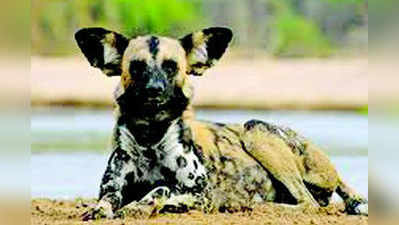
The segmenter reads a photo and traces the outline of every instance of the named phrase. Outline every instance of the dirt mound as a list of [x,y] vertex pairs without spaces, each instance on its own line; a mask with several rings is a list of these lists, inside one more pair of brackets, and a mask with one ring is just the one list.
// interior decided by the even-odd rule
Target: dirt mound
[[[131,215],[127,215],[124,219],[105,220],[99,220],[91,223],[100,224],[181,224],[187,225],[196,224],[254,224],[258,225],[263,224],[268,224],[272,225],[281,224],[287,225],[296,224],[318,224],[322,225],[333,224],[340,224],[345,225],[350,224],[354,225],[361,224],[368,224],[368,217],[347,215],[342,212],[343,208],[343,204],[333,204],[327,207],[314,211],[314,210],[285,207],[281,205],[271,203],[267,203],[255,207],[252,211],[233,213],[225,213],[207,214],[197,211],[193,211],[183,214],[163,214],[144,218]],[[32,224],[50,224],[54,225],[61,224],[89,224],[80,220],[80,216],[94,203],[94,200],[85,200],[79,199],[72,201],[41,199],[32,199],[31,218]]]

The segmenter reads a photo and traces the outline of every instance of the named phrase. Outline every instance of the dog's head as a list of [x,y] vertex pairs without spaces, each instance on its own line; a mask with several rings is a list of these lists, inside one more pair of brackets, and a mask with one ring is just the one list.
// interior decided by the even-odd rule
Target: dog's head
[[200,76],[209,68],[214,65],[216,61],[220,59],[232,38],[232,33],[230,29],[219,27],[213,27],[189,34],[178,40],[170,38],[150,35],[146,36],[141,36],[129,39],[118,33],[101,28],[85,28],[80,30],[75,34],[75,38],[80,48],[92,66],[101,69],[103,73],[109,76],[121,76],[121,84],[125,101],[130,101],[144,105],[158,107],[168,103],[177,95],[183,96],[190,100],[192,96],[192,89],[189,80],[189,75],[195,75]]

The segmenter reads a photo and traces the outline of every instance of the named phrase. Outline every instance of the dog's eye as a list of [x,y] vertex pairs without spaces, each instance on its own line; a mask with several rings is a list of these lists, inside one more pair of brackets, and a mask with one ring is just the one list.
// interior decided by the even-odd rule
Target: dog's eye
[[131,75],[135,75],[142,74],[145,70],[147,66],[147,65],[144,61],[138,60],[135,60],[131,61],[129,68],[129,71]]
[[174,74],[177,70],[177,63],[175,61],[171,60],[165,60],[162,64],[162,68],[166,73],[170,74]]

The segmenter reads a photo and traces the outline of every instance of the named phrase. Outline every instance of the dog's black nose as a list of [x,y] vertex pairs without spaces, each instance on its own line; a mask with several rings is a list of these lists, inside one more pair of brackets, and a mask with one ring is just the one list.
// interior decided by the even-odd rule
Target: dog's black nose
[[148,95],[152,97],[156,96],[164,91],[166,87],[165,82],[164,82],[161,80],[150,80],[147,84],[145,88]]

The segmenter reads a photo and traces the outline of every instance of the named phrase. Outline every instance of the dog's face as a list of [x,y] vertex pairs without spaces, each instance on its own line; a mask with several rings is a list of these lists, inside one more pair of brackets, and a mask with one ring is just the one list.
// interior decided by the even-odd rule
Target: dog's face
[[232,31],[226,28],[214,27],[189,34],[180,39],[176,40],[171,38],[148,35],[149,36],[141,36],[129,39],[118,33],[100,28],[85,28],[78,31],[75,35],[78,45],[92,66],[99,68],[108,76],[121,76],[121,85],[123,89],[125,100],[129,101],[140,102],[144,105],[159,107],[173,100],[174,96],[178,94],[182,95],[189,100],[192,96],[192,89],[188,78],[190,74],[200,76],[209,68],[214,65],[216,61],[220,59],[232,38]]

